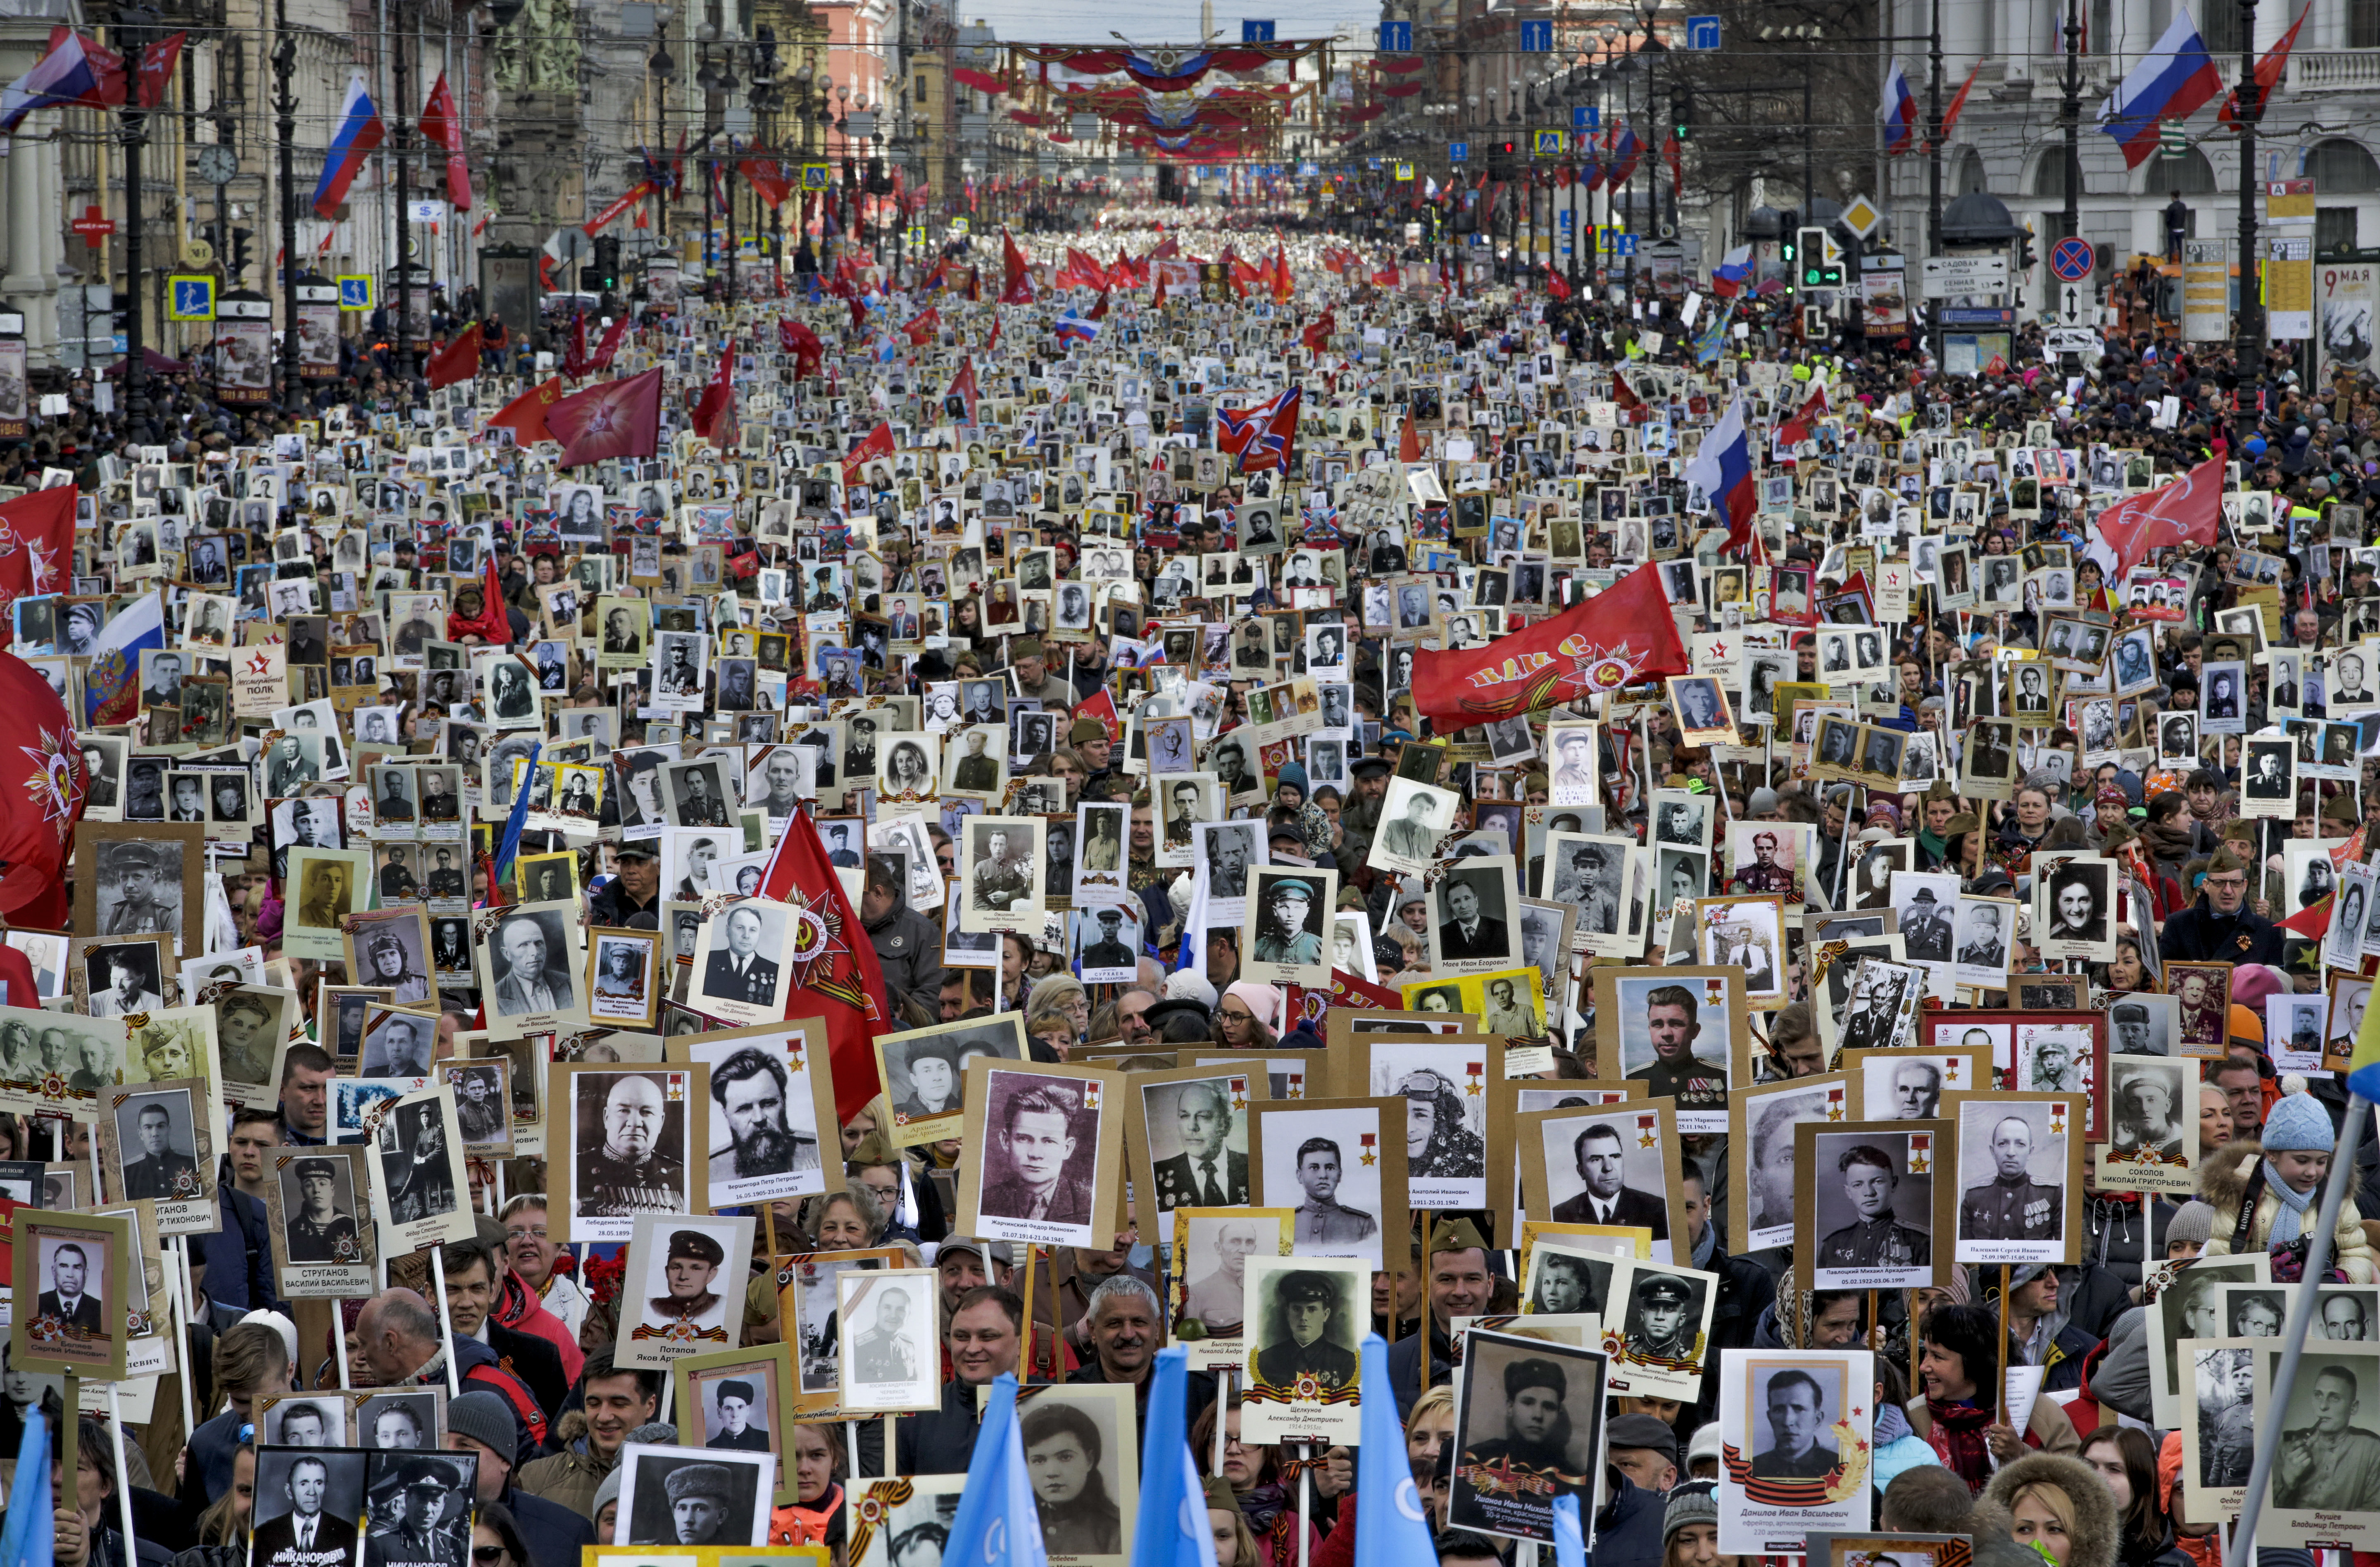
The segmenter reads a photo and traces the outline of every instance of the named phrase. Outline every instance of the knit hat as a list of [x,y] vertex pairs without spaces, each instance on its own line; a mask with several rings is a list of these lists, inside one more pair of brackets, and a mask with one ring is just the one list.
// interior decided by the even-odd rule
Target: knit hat
[[614,1502],[619,1500],[622,1476],[625,1470],[616,1464],[598,1487],[589,1512],[590,1515],[600,1514],[606,1502]]
[[1211,983],[1191,969],[1181,969],[1168,977],[1165,982],[1164,1001],[1193,1001],[1211,1013],[1217,1003],[1216,992]]
[[2166,1244],[2169,1246],[2176,1243],[2185,1243],[2204,1247],[2211,1237],[2216,1210],[2205,1201],[2193,1199],[2178,1207],[2165,1232]]
[[1723,1430],[1719,1423],[1714,1421],[1702,1426],[1690,1439],[1687,1455],[1687,1465],[1690,1472],[1694,1464],[1706,1459],[1718,1463],[1721,1457]]
[[1669,1492],[1663,1520],[1663,1544],[1665,1550],[1670,1538],[1682,1528],[1695,1524],[1717,1524],[1716,1481],[1684,1481]]
[[1301,764],[1289,760],[1281,765],[1275,775],[1277,785],[1285,785],[1297,788],[1302,796],[1309,792],[1306,771]]
[[2285,1080],[2285,1093],[2265,1114],[2261,1142],[2267,1155],[2283,1151],[2331,1152],[2337,1146],[2338,1136],[2326,1111],[2304,1090],[2303,1080],[2293,1076]]
[[513,1413],[497,1393],[476,1388],[464,1392],[448,1403],[446,1416],[448,1429],[477,1442],[508,1463],[516,1454],[518,1441]]
[[1277,1035],[1283,1031],[1283,1010],[1286,999],[1282,990],[1271,985],[1242,980],[1228,986],[1223,995],[1239,999],[1261,1023]]

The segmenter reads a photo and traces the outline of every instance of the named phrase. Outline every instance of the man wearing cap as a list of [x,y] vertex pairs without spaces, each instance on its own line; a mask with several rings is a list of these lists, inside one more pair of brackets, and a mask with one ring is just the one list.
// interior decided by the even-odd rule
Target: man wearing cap
[[1115,907],[1101,907],[1095,914],[1099,926],[1099,939],[1084,947],[1080,955],[1084,970],[1126,968],[1135,966],[1137,955],[1131,947],[1118,940],[1123,913]]
[[430,1563],[450,1567],[462,1545],[440,1522],[448,1494],[454,1488],[454,1472],[438,1460],[424,1458],[405,1462],[392,1488],[370,1499],[371,1514],[386,1519],[366,1540],[365,1567],[397,1567],[401,1564]]
[[129,1198],[184,1199],[203,1197],[193,1159],[171,1147],[172,1115],[165,1104],[153,1102],[142,1106],[137,1114],[135,1131],[141,1154],[123,1168],[123,1195]]
[[1653,1274],[1639,1280],[1634,1286],[1633,1306],[1623,1341],[1625,1356],[1639,1363],[1669,1362],[1692,1364],[1699,1362],[1698,1324],[1691,1308],[1694,1292],[1684,1281],[1670,1275]]
[[105,869],[115,876],[118,899],[99,934],[118,935],[163,932],[180,938],[181,917],[178,903],[169,904],[155,897],[156,881],[164,854],[157,846],[141,843],[115,844],[103,853]]
[[1917,889],[1909,906],[1901,912],[1900,927],[1905,951],[1911,961],[1949,961],[1951,955],[1952,934],[1950,921],[1940,910],[1932,888],[1923,887]]
[[256,1526],[252,1536],[250,1561],[258,1567],[350,1567],[358,1534],[354,1523],[326,1511],[330,1481],[329,1464],[323,1459],[302,1455],[291,1463],[282,1484],[290,1510]]
[[458,1087],[459,1096],[456,1106],[458,1134],[466,1144],[500,1144],[507,1141],[509,1111],[498,1102],[493,1091],[492,1073],[483,1068],[463,1072]]
[[1332,1318],[1339,1306],[1339,1287],[1332,1274],[1294,1269],[1281,1275],[1277,1289],[1273,1320],[1256,1355],[1257,1375],[1262,1383],[1275,1388],[1293,1386],[1301,1377],[1309,1376],[1325,1391],[1347,1386],[1357,1379],[1358,1362],[1354,1352],[1328,1337]]
[[1070,682],[1049,673],[1044,647],[1037,638],[1024,637],[1010,645],[1013,681],[1017,696],[1040,700],[1044,712],[1068,711],[1079,698]]
[[1815,1266],[1824,1269],[1908,1269],[1930,1263],[1930,1235],[1900,1224],[1895,1216],[1894,1195],[1900,1176],[1889,1155],[1873,1145],[1861,1143],[1843,1153],[1838,1160],[1843,1192],[1854,1209],[1854,1221],[1825,1235],[1820,1242]]
[[665,1296],[648,1297],[642,1321],[630,1332],[632,1340],[661,1339],[674,1342],[727,1342],[724,1327],[724,1301],[711,1287],[725,1258],[724,1249],[715,1238],[701,1230],[681,1229],[671,1233],[664,1266]]
[[1574,1460],[1570,1451],[1574,1428],[1567,1408],[1567,1376],[1560,1363],[1534,1354],[1514,1359],[1503,1368],[1506,1437],[1472,1444],[1462,1452],[1458,1472],[1481,1489],[1491,1488],[1480,1482],[1491,1476],[1554,1482],[1555,1489],[1591,1498],[1594,1454],[1582,1463]]
[[1750,894],[1774,893],[1799,895],[1793,871],[1775,863],[1779,842],[1776,832],[1764,830],[1755,833],[1752,841],[1755,863],[1735,869],[1731,878],[1732,892]]
[[2167,1053],[2156,1047],[2147,1007],[2137,1002],[2119,1002],[2111,1008],[2109,1014],[2115,1036],[2111,1053],[2116,1055],[2157,1056]]
[[1272,880],[1265,889],[1264,910],[1257,929],[1253,957],[1255,962],[1295,965],[1303,966],[1319,966],[1323,958],[1321,938],[1305,928],[1317,891],[1313,883],[1301,876],[1286,876]]
[[514,1483],[517,1437],[514,1417],[500,1393],[474,1386],[447,1403],[444,1429],[437,1445],[443,1451],[477,1456],[472,1500],[479,1503],[497,1502],[512,1512],[529,1550],[529,1560],[518,1567],[577,1567],[584,1546],[598,1543],[591,1517],[559,1502],[518,1488]]
[[750,1423],[750,1415],[757,1401],[753,1383],[738,1379],[728,1379],[717,1384],[715,1393],[719,1420],[718,1428],[709,1436],[705,1447],[747,1452],[771,1452],[770,1434]]
[[424,889],[430,897],[462,897],[466,893],[463,871],[453,865],[453,851],[443,845],[433,848],[436,864],[425,876]]
[[966,731],[965,737],[965,753],[955,762],[952,786],[956,791],[973,794],[985,794],[996,789],[1000,781],[1000,763],[986,754],[987,732],[979,727]]
[[1220,1079],[1206,1079],[1183,1085],[1174,1099],[1175,1123],[1184,1150],[1155,1165],[1154,1177],[1160,1210],[1167,1213],[1178,1207],[1242,1207],[1250,1201],[1248,1159],[1245,1153],[1231,1151],[1227,1144],[1236,1118]]
[[1825,1425],[1823,1395],[1818,1381],[1806,1371],[1792,1367],[1774,1374],[1766,1390],[1766,1410],[1773,1445],[1753,1456],[1752,1476],[1762,1479],[1823,1479],[1841,1466],[1840,1455],[1818,1439]]
[[1553,793],[1565,799],[1593,799],[1599,785],[1595,749],[1595,737],[1592,730],[1573,728],[1563,732],[1556,742],[1557,766],[1551,780]]
[[2248,901],[2249,873],[2247,863],[2235,850],[2226,847],[2215,853],[2202,885],[2201,896],[2192,905],[2168,917],[2159,934],[2159,955],[2168,963],[2207,961],[2279,966],[2284,957],[2281,934],[2269,919],[2255,913]]
[[355,1220],[335,1207],[336,1166],[332,1159],[318,1157],[298,1160],[293,1170],[303,1204],[298,1211],[285,1216],[285,1239],[291,1263],[360,1263],[363,1254]]
[[674,1543],[687,1546],[749,1544],[744,1529],[737,1526],[729,1511],[734,1475],[723,1465],[698,1463],[673,1469],[662,1483],[670,1505]]

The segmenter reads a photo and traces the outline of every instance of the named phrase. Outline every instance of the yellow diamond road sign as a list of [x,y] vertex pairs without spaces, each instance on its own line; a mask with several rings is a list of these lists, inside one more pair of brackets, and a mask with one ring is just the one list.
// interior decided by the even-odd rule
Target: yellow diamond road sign
[[1840,221],[1862,239],[1865,239],[1880,223],[1884,214],[1864,196],[1855,197],[1840,215]]

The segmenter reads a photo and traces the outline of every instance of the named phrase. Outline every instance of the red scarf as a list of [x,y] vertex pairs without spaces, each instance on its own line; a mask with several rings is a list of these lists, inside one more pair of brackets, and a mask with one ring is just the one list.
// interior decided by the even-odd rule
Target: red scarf
[[1984,1432],[1997,1421],[1994,1409],[1929,1398],[1926,1404],[1933,1420],[1926,1439],[1943,1463],[1966,1483],[1972,1494],[1980,1495],[1993,1474],[1993,1465]]

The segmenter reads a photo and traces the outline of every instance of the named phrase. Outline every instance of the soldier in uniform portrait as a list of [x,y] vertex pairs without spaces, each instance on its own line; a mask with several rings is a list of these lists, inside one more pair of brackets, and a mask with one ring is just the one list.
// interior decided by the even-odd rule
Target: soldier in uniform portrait
[[729,1379],[719,1382],[714,1390],[720,1423],[706,1439],[705,1447],[747,1452],[772,1452],[770,1433],[752,1424],[749,1417],[758,1402],[753,1383],[741,1379]]
[[1176,1124],[1184,1150],[1155,1165],[1154,1178],[1160,1211],[1184,1206],[1245,1207],[1251,1201],[1248,1159],[1245,1153],[1231,1151],[1226,1146],[1235,1120],[1228,1096],[1219,1081],[1198,1081],[1181,1086],[1174,1102]]
[[493,1144],[504,1141],[509,1128],[509,1112],[494,1091],[494,1074],[483,1068],[462,1073],[456,1107],[458,1133],[467,1144]]
[[1692,1287],[1684,1281],[1670,1275],[1652,1274],[1638,1281],[1633,1287],[1633,1309],[1622,1341],[1626,1357],[1638,1363],[1680,1362],[1699,1362],[1698,1330]]
[[399,1471],[395,1484],[388,1493],[370,1498],[370,1516],[386,1521],[366,1538],[365,1567],[399,1567],[403,1564],[431,1563],[450,1567],[457,1543],[441,1522],[454,1473],[437,1461],[425,1458],[407,1461]]
[[115,877],[117,901],[98,934],[121,935],[163,932],[180,938],[181,914],[178,900],[161,899],[157,894],[157,878],[168,869],[169,850],[144,843],[115,843],[102,848],[104,873]]
[[1342,1245],[1371,1239],[1379,1230],[1374,1215],[1339,1204],[1334,1197],[1343,1176],[1342,1156],[1336,1142],[1319,1136],[1308,1138],[1297,1150],[1296,1172],[1305,1198],[1294,1209],[1296,1241]]
[[1945,961],[1950,956],[1952,933],[1949,918],[1940,910],[1932,889],[1920,887],[1914,894],[1910,907],[1903,913],[1900,922],[1905,952],[1911,960]]
[[607,1094],[601,1116],[601,1143],[590,1148],[582,1144],[577,1171],[577,1212],[595,1217],[622,1217],[643,1211],[686,1212],[686,1170],[682,1160],[660,1146],[665,1124],[665,1106],[662,1089],[647,1076],[632,1074],[617,1078]]
[[996,828],[986,832],[982,855],[973,868],[970,889],[975,908],[1003,913],[1032,901],[1033,891],[1028,855],[1021,848],[1012,854],[1009,832]]
[[1305,927],[1317,893],[1313,884],[1301,877],[1290,876],[1271,880],[1264,890],[1264,912],[1257,927],[1253,955],[1255,962],[1313,966],[1322,962],[1321,938]]
[[359,1262],[363,1256],[355,1218],[335,1207],[336,1166],[333,1160],[321,1158],[297,1160],[293,1170],[303,1202],[299,1210],[285,1215],[285,1242],[291,1263]]
[[642,1320],[631,1331],[631,1339],[726,1342],[723,1297],[712,1288],[727,1253],[716,1239],[700,1230],[682,1229],[671,1233],[664,1265],[665,1295],[647,1298]]
[[1993,1126],[1990,1146],[1996,1176],[1989,1184],[1970,1188],[1962,1196],[1959,1233],[1977,1240],[2041,1241],[2057,1239],[2062,1228],[2063,1187],[2034,1183],[2028,1172],[2034,1136],[2031,1123],[2020,1115],[2005,1115]]
[[917,1380],[918,1374],[914,1349],[905,1331],[912,1301],[905,1290],[892,1288],[880,1292],[870,1328],[854,1337],[851,1347],[853,1379],[862,1384],[901,1384]]
[[779,964],[758,954],[758,945],[765,922],[759,912],[747,905],[729,909],[722,921],[728,947],[710,953],[700,993],[719,1000],[749,1004],[765,1004],[774,997],[779,975]]
[[1268,1387],[1293,1387],[1301,1377],[1312,1376],[1324,1391],[1347,1386],[1357,1379],[1358,1362],[1354,1353],[1327,1337],[1339,1304],[1340,1289],[1335,1275],[1314,1270],[1291,1270],[1278,1276],[1274,1318],[1255,1356],[1257,1379]]
[[1844,1152],[1837,1161],[1845,1195],[1856,1215],[1854,1221],[1822,1237],[1815,1264],[1819,1269],[1840,1269],[1914,1267],[1930,1263],[1930,1235],[1900,1224],[1894,1216],[1894,1194],[1900,1178],[1889,1154],[1871,1144],[1860,1144]]
[[408,1106],[400,1112],[398,1148],[382,1153],[382,1170],[387,1184],[389,1210],[398,1224],[450,1213],[456,1199],[437,1105],[427,1103]]
[[1773,1445],[1754,1454],[1752,1476],[1763,1479],[1815,1479],[1827,1477],[1841,1465],[1840,1454],[1819,1439],[1826,1427],[1823,1392],[1817,1379],[1806,1371],[1788,1368],[1774,1375],[1766,1390],[1767,1415]]
[[1793,893],[1796,890],[1794,873],[1775,862],[1779,842],[1777,832],[1764,830],[1755,833],[1752,840],[1755,863],[1735,869],[1730,880],[1733,892],[1741,893]]
[[1567,1406],[1568,1384],[1564,1368],[1553,1359],[1534,1355],[1515,1358],[1503,1367],[1506,1436],[1468,1445],[1462,1453],[1461,1465],[1469,1472],[1488,1469],[1543,1476],[1572,1476],[1578,1469],[1569,1454],[1574,1433]]
[[134,1129],[141,1155],[124,1166],[124,1196],[129,1198],[180,1199],[200,1197],[201,1187],[193,1158],[171,1147],[172,1114],[164,1103],[152,1102],[143,1105],[137,1113]]
[[1137,955],[1134,949],[1118,939],[1123,916],[1122,910],[1112,907],[1100,907],[1095,914],[1099,926],[1099,939],[1086,944],[1080,954],[1082,967],[1086,969],[1114,969],[1133,966]]
[[1628,1078],[1646,1083],[1648,1096],[1676,1099],[1692,1105],[1722,1103],[1727,1090],[1727,1070],[1724,1064],[1695,1056],[1692,1046],[1701,1031],[1698,999],[1684,984],[1657,987],[1644,997],[1647,1028],[1655,1057],[1650,1064],[1627,1074]]
[[2168,1077],[2155,1070],[2136,1068],[2130,1072],[2115,1071],[2114,1116],[2109,1160],[2120,1155],[2131,1160],[2149,1160],[2179,1167],[2183,1165],[2181,1129],[2176,1118],[2173,1096]]

